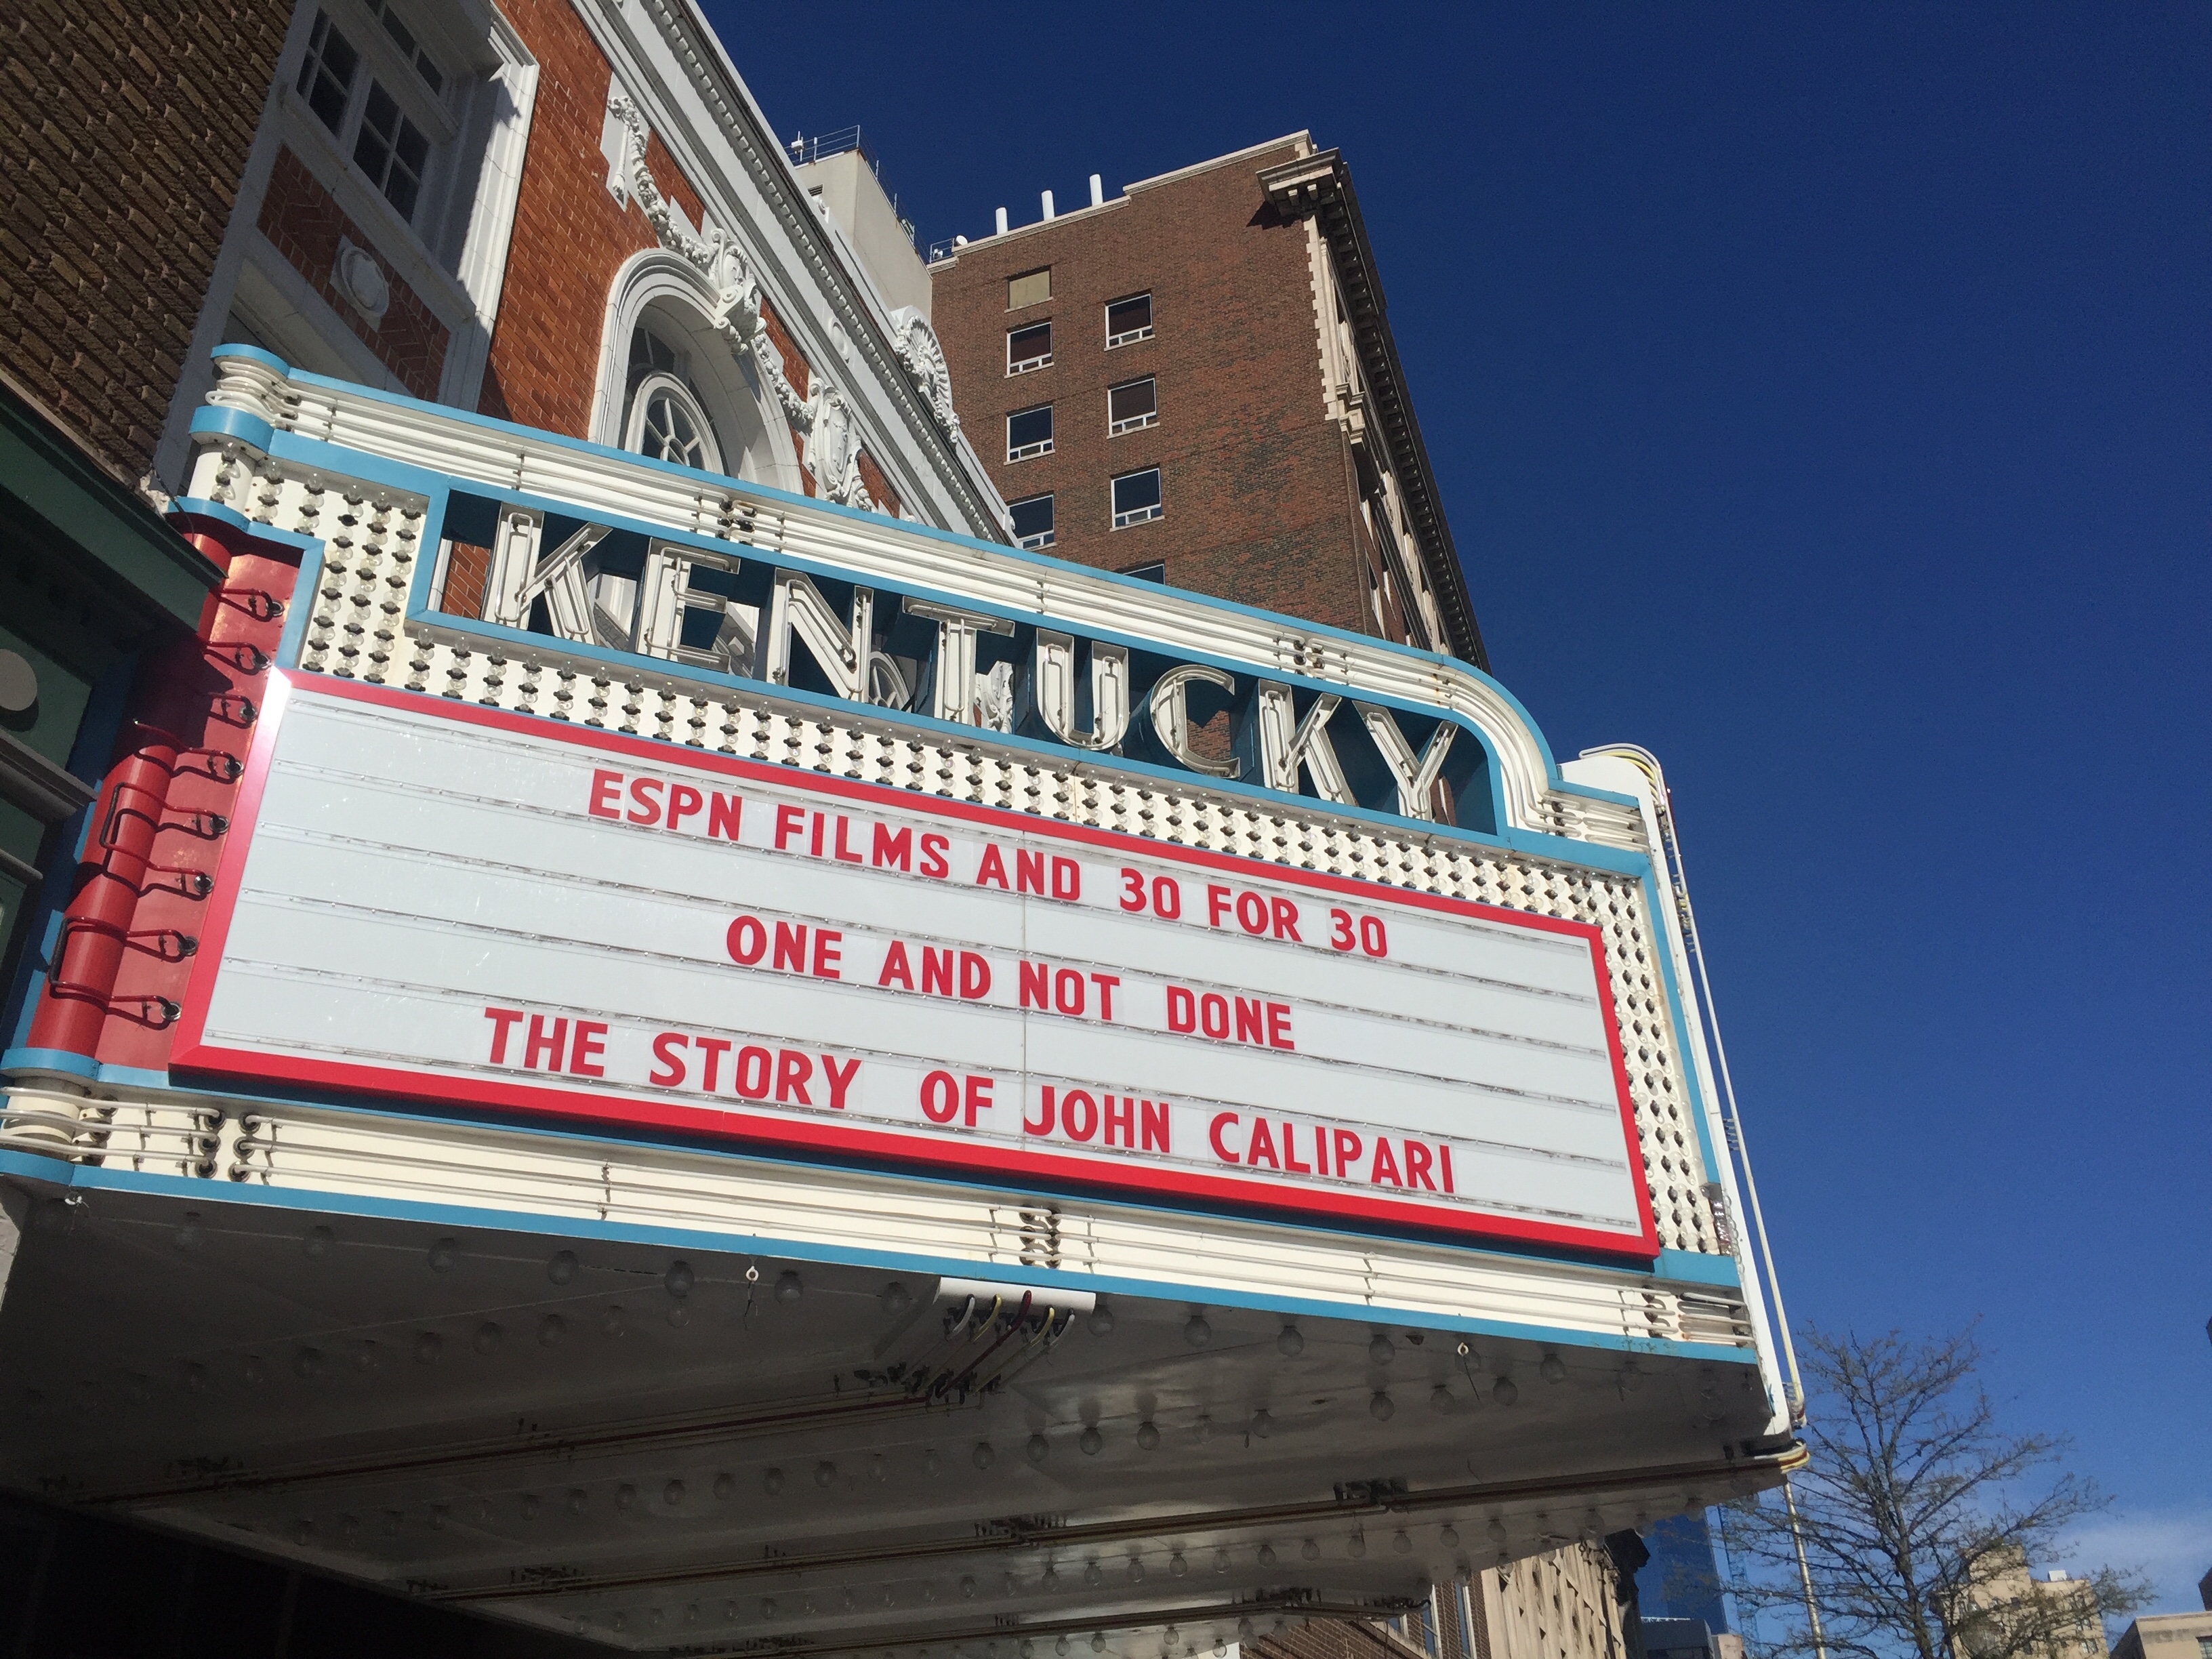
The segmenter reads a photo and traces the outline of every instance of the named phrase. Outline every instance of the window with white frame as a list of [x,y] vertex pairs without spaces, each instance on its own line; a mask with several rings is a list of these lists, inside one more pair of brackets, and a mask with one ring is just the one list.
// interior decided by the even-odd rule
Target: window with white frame
[[1158,420],[1155,380],[1150,376],[1109,388],[1109,436],[1150,427]]
[[721,453],[711,421],[684,375],[682,355],[641,325],[633,334],[630,358],[630,405],[623,447],[653,459],[706,471],[722,471]]
[[1053,545],[1055,540],[1054,495],[1048,493],[1010,503],[1009,507],[1017,545],[1024,549],[1036,550]]
[[1163,514],[1161,470],[1154,467],[1115,477],[1111,484],[1112,528],[1120,529],[1159,518]]
[[1054,448],[1053,406],[1048,404],[1012,413],[1007,418],[1007,461],[1012,463],[1051,453]]
[[1147,292],[1109,302],[1106,309],[1106,349],[1110,349],[1153,337],[1152,295]]
[[353,32],[338,12],[320,11],[313,27],[295,88],[308,109],[402,220],[417,227],[437,150],[457,136],[457,125],[445,105],[447,76],[390,5],[380,2],[367,8],[376,27]]
[[1052,330],[1050,321],[1009,331],[1007,336],[1007,373],[1009,376],[1032,371],[1049,365],[1052,361]]

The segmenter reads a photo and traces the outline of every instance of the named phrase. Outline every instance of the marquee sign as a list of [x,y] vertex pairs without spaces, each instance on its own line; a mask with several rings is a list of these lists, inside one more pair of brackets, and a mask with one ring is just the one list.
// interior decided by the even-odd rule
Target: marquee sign
[[1591,927],[1253,861],[406,693],[313,678],[278,684],[262,718],[179,1034],[175,1067],[556,1117],[650,1126],[769,1148],[1353,1222],[1650,1258],[1657,1251],[1600,939]]

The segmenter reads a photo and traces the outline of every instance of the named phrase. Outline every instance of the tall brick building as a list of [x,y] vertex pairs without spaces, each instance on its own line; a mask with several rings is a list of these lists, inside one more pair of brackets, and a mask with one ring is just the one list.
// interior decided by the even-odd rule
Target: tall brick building
[[934,313],[963,416],[1027,547],[1483,663],[1481,641],[1389,324],[1375,260],[1344,161],[1300,133],[1128,185],[1119,198],[958,246],[933,264]]

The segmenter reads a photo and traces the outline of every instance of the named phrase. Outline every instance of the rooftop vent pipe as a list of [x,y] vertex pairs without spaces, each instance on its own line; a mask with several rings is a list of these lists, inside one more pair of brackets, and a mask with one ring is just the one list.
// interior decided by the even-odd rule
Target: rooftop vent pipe
[[1055,213],[1053,192],[1049,191],[1041,191],[1042,215],[1042,220],[1048,222],[1054,218]]
[[1090,204],[1094,208],[1103,204],[1102,175],[1094,173],[1089,176]]
[[1007,234],[1009,228],[1007,210],[1002,206],[995,210],[995,234],[1000,235]]

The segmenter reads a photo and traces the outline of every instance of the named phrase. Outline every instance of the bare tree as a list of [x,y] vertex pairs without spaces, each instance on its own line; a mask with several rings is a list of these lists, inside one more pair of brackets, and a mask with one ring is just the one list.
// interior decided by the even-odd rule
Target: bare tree
[[[1723,1545],[1750,1571],[1734,1588],[1747,1613],[1778,1613],[1787,1633],[1761,1645],[1777,1656],[1811,1654],[1818,1644],[1839,1659],[2076,1659],[2105,1651],[2099,1620],[2142,1605],[2147,1589],[2136,1577],[2106,1568],[2057,1583],[2029,1580],[2028,1561],[2049,1557],[2069,1525],[2109,1504],[2093,1484],[2058,1468],[2067,1443],[2057,1436],[2004,1434],[1975,1375],[1981,1356],[1971,1334],[1917,1342],[1893,1332],[1868,1340],[1812,1332],[1802,1344],[1814,1393],[1807,1433],[1811,1467],[1792,1478],[1789,1503],[1774,1492],[1723,1512]],[[1820,1618],[1818,1631],[1806,1617],[1806,1584]]]

